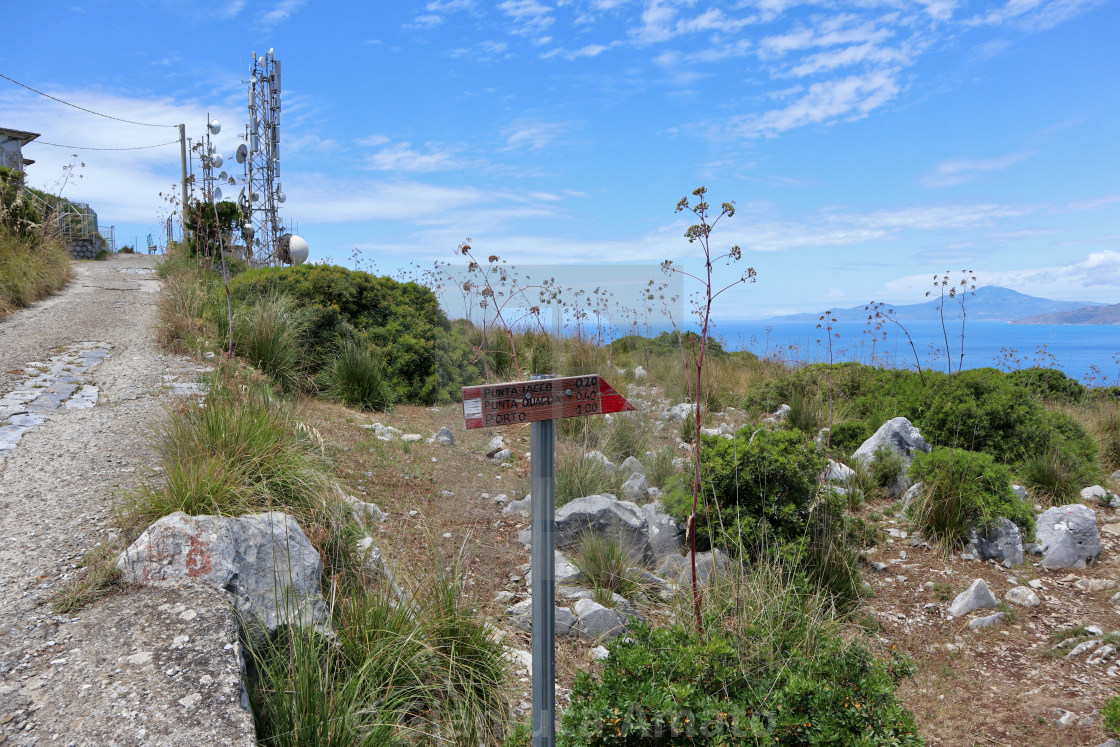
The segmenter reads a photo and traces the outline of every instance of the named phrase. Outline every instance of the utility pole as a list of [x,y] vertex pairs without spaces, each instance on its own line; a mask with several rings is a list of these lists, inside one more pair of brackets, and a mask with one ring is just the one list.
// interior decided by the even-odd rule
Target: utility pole
[[187,150],[185,130],[185,124],[181,122],[178,126],[180,139],[181,153],[181,172],[182,202],[181,209],[184,239],[185,240],[187,232],[187,226],[186,211],[188,203],[187,166]]

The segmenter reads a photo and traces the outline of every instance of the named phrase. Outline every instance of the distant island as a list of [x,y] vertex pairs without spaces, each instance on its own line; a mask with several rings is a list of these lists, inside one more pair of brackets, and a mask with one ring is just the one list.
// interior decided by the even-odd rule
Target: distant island
[[[1109,305],[1080,301],[1064,301],[1032,296],[1006,288],[995,286],[982,286],[967,295],[963,302],[969,321],[996,321],[1026,324],[1120,324],[1120,304]],[[899,321],[905,323],[932,321],[939,317],[938,307],[942,299],[936,298],[922,303],[894,305],[886,302],[881,305],[882,311],[892,310]],[[863,322],[872,312],[864,305],[855,307],[831,310],[833,318],[841,322]],[[817,322],[824,311],[816,313],[804,313],[771,317],[765,321]],[[960,309],[957,299],[946,298],[945,314],[947,319],[959,319]]]
[[1011,322],[1017,324],[1079,324],[1116,325],[1120,324],[1120,303],[1104,306],[1084,306],[1070,311],[1053,313],[1045,313],[1030,316]]

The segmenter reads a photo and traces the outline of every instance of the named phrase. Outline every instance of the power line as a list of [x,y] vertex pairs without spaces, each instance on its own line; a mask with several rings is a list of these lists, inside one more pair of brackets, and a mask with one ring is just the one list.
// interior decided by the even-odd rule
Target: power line
[[171,125],[147,123],[120,118],[98,112],[63,100],[20,82],[4,74],[0,73],[0,78],[3,78],[24,88],[47,98],[82,111],[98,116],[125,123],[143,126],[175,128],[178,125]]
[[176,140],[153,145],[117,148],[88,147],[82,146],[63,145],[43,141],[35,140],[33,144],[40,145],[44,145],[69,149],[95,151],[122,151],[148,149],[162,147],[169,145],[179,144],[180,140]]

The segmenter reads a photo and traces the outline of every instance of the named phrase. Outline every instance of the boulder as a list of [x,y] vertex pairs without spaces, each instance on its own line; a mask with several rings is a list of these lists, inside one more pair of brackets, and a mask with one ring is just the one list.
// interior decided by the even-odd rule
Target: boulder
[[1024,552],[1021,531],[1010,519],[1000,517],[986,532],[973,527],[969,533],[969,542],[964,551],[973,553],[983,560],[994,560],[1002,563],[1007,567],[1020,566],[1023,562]]
[[635,472],[625,481],[621,487],[622,498],[626,501],[630,501],[636,503],[644,503],[647,498],[649,486],[648,480],[644,474],[639,472]]
[[673,422],[684,422],[695,410],[695,405],[692,403],[680,403],[669,408],[660,415],[661,419]]
[[587,531],[618,539],[638,561],[652,560],[652,553],[648,538],[648,523],[645,516],[635,503],[617,500],[612,494],[588,496],[571,501],[557,511],[555,529],[556,548],[563,549],[577,545],[581,536]]
[[305,625],[326,628],[330,617],[319,588],[323,567],[319,552],[312,546],[294,518],[279,511],[235,517],[191,516],[177,512],[156,521],[118,557],[116,565],[123,573],[126,582],[144,585],[163,586],[201,582],[232,593],[234,606],[244,621],[251,621],[273,633],[282,625]]
[[626,616],[617,610],[608,608],[590,599],[580,599],[575,604],[573,609],[577,618],[576,629],[585,639],[596,643],[605,640],[610,640],[622,634],[626,629]]
[[1080,490],[1080,500],[1094,504],[1107,504],[1110,498],[1110,494],[1103,486],[1097,485],[1093,485]]
[[382,523],[388,521],[388,515],[374,504],[366,502],[356,501],[352,505],[353,516],[357,523],[364,528],[369,528],[376,523]]
[[495,461],[500,461],[498,462],[506,461],[512,458],[512,452],[509,448],[504,448],[492,453],[488,454],[489,458]]
[[991,615],[977,618],[970,621],[968,625],[969,629],[974,630],[978,630],[996,625],[1003,621],[1005,617],[1005,613],[999,612]]
[[487,453],[493,453],[501,450],[506,447],[506,439],[502,436],[494,436],[487,445]]
[[959,594],[950,605],[949,614],[955,617],[961,616],[978,609],[998,607],[998,601],[989,589],[983,579],[976,579],[967,590]]
[[624,476],[628,476],[641,473],[644,477],[646,473],[646,469],[638,459],[633,456],[628,456],[622,463],[619,468]]
[[648,529],[647,534],[650,549],[655,562],[660,562],[666,557],[673,555],[679,555],[684,543],[684,526],[667,513],[662,505],[658,501],[641,506],[641,510],[647,520]]
[[[563,554],[558,551],[554,551],[554,582],[556,586],[575,584],[580,580],[580,572]],[[530,567],[527,577],[527,582],[530,588],[532,588],[533,580],[533,569]]]
[[586,458],[592,461],[596,461],[603,464],[608,474],[612,473],[617,469],[616,465],[609,460],[602,452],[597,450],[595,451],[591,451],[586,454]]
[[1016,586],[1005,594],[1005,600],[1010,603],[1029,608],[1038,607],[1041,603],[1037,594],[1031,588],[1024,586]]
[[896,417],[885,423],[853,453],[852,459],[870,465],[876,451],[884,447],[902,456],[904,474],[908,469],[913,456],[917,452],[929,452],[932,448],[921,435],[920,431],[905,417]]
[[643,366],[639,365],[634,368],[633,374],[634,380],[643,380],[647,378],[648,374],[646,370]]
[[820,478],[821,482],[838,483],[845,483],[856,473],[848,466],[830,459],[826,467]]
[[527,495],[522,500],[510,501],[503,507],[502,512],[505,515],[519,514],[525,517],[531,516],[531,495]]
[[1042,566],[1049,568],[1084,568],[1096,560],[1101,551],[1095,511],[1081,504],[1070,504],[1049,508],[1036,519],[1036,532],[1043,557]]
[[[668,555],[662,562],[657,573],[658,576],[678,585],[691,584],[691,558],[689,553],[684,555]],[[696,556],[697,582],[701,584],[707,583],[712,577],[713,569],[717,569],[717,574],[726,570],[731,564],[730,558],[719,549],[712,551],[698,552]]]
[[455,442],[452,431],[446,427],[441,427],[428,441],[429,444],[438,444],[444,446],[453,446]]
[[[506,614],[514,625],[523,630],[532,631],[532,599],[527,599],[508,608]],[[577,619],[570,609],[564,607],[554,606],[554,622],[556,635],[561,636],[572,635]]]
[[911,503],[920,493],[922,486],[922,482],[917,482],[910,486],[901,497],[902,509],[902,514],[905,515],[908,508]]

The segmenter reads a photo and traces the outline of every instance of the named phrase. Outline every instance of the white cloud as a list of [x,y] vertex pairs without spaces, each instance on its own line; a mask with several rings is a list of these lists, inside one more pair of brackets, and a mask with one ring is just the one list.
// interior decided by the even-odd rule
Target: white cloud
[[565,123],[544,121],[528,119],[518,119],[502,131],[506,138],[506,144],[503,150],[515,150],[525,148],[531,150],[538,150],[552,144],[564,133],[569,129],[569,125]]
[[1003,156],[983,159],[949,159],[935,166],[932,172],[923,176],[920,181],[925,187],[943,187],[952,186],[968,182],[985,173],[1004,170],[1026,160],[1035,154],[1035,151],[1021,151]]
[[879,47],[870,42],[860,44],[839,49],[817,53],[790,68],[789,74],[796,77],[808,76],[842,67],[847,67],[863,63],[890,64],[909,64],[912,55],[902,49]]
[[[1120,251],[1105,250],[1098,252],[1092,252],[1082,259],[1067,264],[1020,270],[1000,271],[976,270],[977,285],[994,285],[1013,288],[1025,293],[1055,298],[1084,298],[1087,293],[1100,293],[1102,288],[1112,290],[1120,286]],[[909,276],[889,281],[885,284],[886,291],[894,293],[929,290],[931,283],[931,274]]]
[[554,8],[542,4],[534,0],[505,0],[497,6],[514,22],[513,33],[526,36],[541,34],[555,21],[551,14]]
[[365,160],[369,167],[377,170],[399,172],[430,172],[462,169],[470,165],[460,160],[452,150],[445,148],[437,148],[424,152],[413,149],[408,141],[384,146]]
[[358,145],[372,146],[376,146],[385,144],[391,142],[390,138],[382,134],[373,134],[365,137],[359,138],[355,141]]
[[901,89],[897,79],[897,70],[884,69],[834,80],[813,83],[801,97],[784,108],[731,118],[724,129],[726,133],[748,138],[773,137],[794,128],[815,124],[827,124],[843,120],[848,121],[863,118],[895,97]]
[[280,0],[272,9],[261,14],[259,18],[260,25],[264,27],[269,28],[289,19],[293,14],[306,4],[306,0]]

